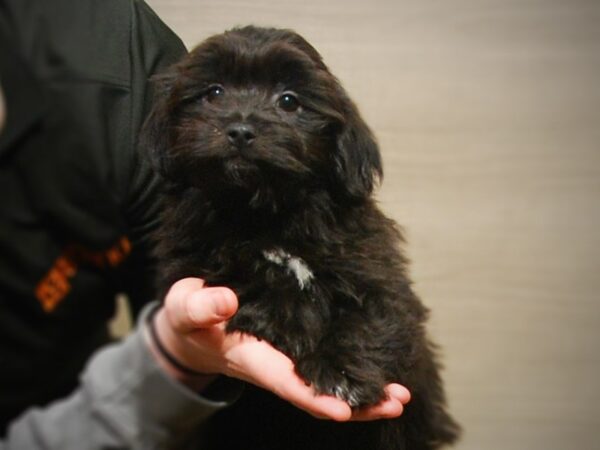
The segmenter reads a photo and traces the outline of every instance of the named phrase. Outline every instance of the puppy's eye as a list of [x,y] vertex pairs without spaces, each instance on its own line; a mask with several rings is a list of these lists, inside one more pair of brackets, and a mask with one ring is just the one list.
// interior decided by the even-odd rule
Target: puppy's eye
[[223,87],[219,85],[212,85],[214,86],[210,86],[206,92],[205,97],[208,102],[213,103],[224,95],[225,91]]
[[284,111],[289,112],[293,112],[299,110],[300,104],[296,96],[289,93],[284,93],[278,100],[278,106]]

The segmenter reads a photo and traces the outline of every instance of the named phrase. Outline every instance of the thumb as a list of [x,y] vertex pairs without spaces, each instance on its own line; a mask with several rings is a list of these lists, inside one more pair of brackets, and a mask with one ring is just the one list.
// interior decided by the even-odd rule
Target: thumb
[[223,287],[211,287],[200,290],[189,298],[187,307],[190,320],[189,325],[193,328],[205,328],[227,320],[234,315],[237,310],[238,305],[237,298],[231,289]]
[[196,279],[185,279],[175,283],[165,300],[165,309],[173,328],[181,332],[189,332],[209,327],[225,321],[235,314],[239,305],[234,291],[224,287],[203,287],[203,283],[193,281]]

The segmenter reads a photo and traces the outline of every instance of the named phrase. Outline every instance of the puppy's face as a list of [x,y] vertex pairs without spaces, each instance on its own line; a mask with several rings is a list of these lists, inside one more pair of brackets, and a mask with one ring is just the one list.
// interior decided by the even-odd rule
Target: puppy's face
[[285,198],[320,189],[331,190],[354,197],[368,197],[377,178],[381,176],[380,156],[372,135],[336,79],[330,73],[315,50],[301,37],[291,31],[245,27],[212,37],[193,50],[187,57],[158,80],[159,96],[145,127],[145,147],[149,148],[155,165],[163,176],[175,182],[220,192],[233,189],[270,202],[278,194]]

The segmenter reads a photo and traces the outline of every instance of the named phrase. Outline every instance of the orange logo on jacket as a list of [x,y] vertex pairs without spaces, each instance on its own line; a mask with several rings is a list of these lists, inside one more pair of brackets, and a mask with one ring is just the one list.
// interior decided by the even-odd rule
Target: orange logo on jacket
[[124,235],[117,243],[106,250],[93,252],[75,244],[68,245],[56,260],[48,272],[37,285],[35,291],[35,295],[45,312],[50,313],[56,308],[71,290],[70,280],[74,277],[80,264],[88,264],[100,268],[114,268],[121,264],[126,257],[131,253],[131,244],[128,238]]

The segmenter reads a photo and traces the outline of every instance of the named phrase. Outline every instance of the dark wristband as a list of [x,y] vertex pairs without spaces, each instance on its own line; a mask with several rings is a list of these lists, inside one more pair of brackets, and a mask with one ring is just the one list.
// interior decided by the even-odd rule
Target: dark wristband
[[151,338],[156,348],[161,355],[163,357],[175,368],[182,373],[192,376],[209,376],[209,375],[190,368],[180,362],[165,348],[158,335],[155,324],[154,318],[160,307],[156,307],[148,316],[147,322]]

